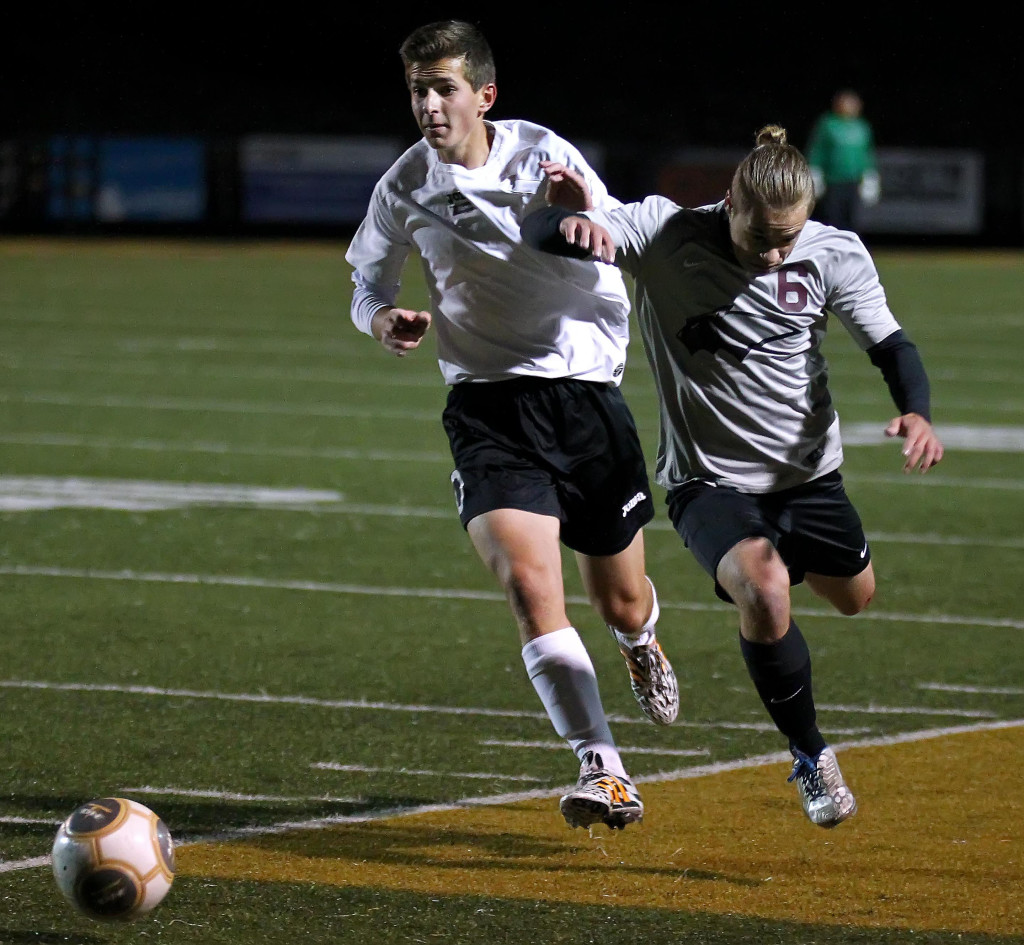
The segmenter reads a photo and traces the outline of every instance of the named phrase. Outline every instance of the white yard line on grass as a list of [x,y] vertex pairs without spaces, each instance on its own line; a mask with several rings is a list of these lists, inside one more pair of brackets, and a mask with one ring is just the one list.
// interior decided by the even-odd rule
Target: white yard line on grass
[[936,683],[919,683],[917,688],[924,690],[970,694],[1024,696],[1024,687],[1000,687]]
[[[203,377],[250,382],[254,380],[270,380],[356,386],[362,388],[381,384],[382,373],[360,372],[335,368],[277,368],[248,364],[232,367],[188,363],[170,364],[163,360],[146,363],[134,361],[114,365],[107,357],[95,360],[71,356],[60,358],[38,358],[0,353],[0,363],[9,370],[25,370],[30,372],[51,371],[65,375],[78,373],[151,377],[181,377],[191,379]],[[404,387],[442,389],[441,380],[437,374],[411,376],[401,372],[390,372],[386,380],[387,388]]]
[[348,764],[333,762],[317,762],[310,765],[313,769],[336,771],[348,773],[389,773],[425,777],[490,780],[524,781],[538,783],[549,779],[526,775],[512,775],[484,772],[467,772],[426,769],[415,769],[400,767],[385,767]]
[[341,460],[376,462],[407,462],[415,464],[432,463],[451,466],[451,453],[436,451],[398,451],[373,449],[317,448],[238,444],[205,441],[165,441],[140,438],[130,439],[103,436],[51,433],[30,434],[0,434],[0,444],[57,448],[134,451],[179,454],[208,454],[220,456],[233,456]]
[[[948,450],[1016,452],[1024,452],[1024,426],[991,426],[940,424],[936,430]],[[885,436],[883,423],[848,423],[841,427],[843,446],[896,446],[900,441]],[[1017,403],[1010,406],[1016,413],[1024,412],[1024,403]]]
[[[29,577],[225,587],[240,587],[313,593],[344,594],[381,597],[463,600],[506,603],[502,592],[457,588],[416,588],[393,586],[379,586],[300,580],[270,579],[245,576],[139,572],[128,569],[113,571],[26,565],[2,565],[0,569],[0,576]],[[852,618],[860,622],[887,622],[981,627],[1024,630],[1024,620],[967,615],[898,613],[874,610]],[[659,600],[661,608],[697,612],[730,612],[732,607],[724,603],[676,602]],[[835,617],[834,611],[815,608],[793,608],[796,615]],[[586,597],[569,595],[566,602],[575,605],[588,605]]]
[[204,399],[184,397],[112,395],[90,396],[52,391],[29,393],[18,391],[0,391],[0,403],[27,403],[78,408],[89,408],[174,411],[192,413],[224,413],[244,415],[271,415],[325,418],[407,420],[417,422],[438,422],[438,410],[419,411],[406,407],[390,408],[379,405],[371,405],[366,407],[316,404],[290,404],[278,402]]
[[[260,507],[272,510],[435,519],[450,518],[454,512],[448,507],[418,507],[346,502],[344,495],[333,490],[289,489],[243,485],[111,479],[87,477],[0,476],[0,511],[36,511],[51,508],[99,508],[118,511],[154,510],[207,505]],[[249,447],[197,442],[180,444],[157,441],[75,436],[55,434],[0,435],[0,444],[177,452],[335,459],[370,461],[450,464],[450,457],[438,453],[367,450]],[[1000,548],[1024,550],[1024,538],[991,538],[958,535],[869,532],[871,542],[927,545]],[[669,521],[657,520],[647,525],[647,530],[673,532]]]
[[342,797],[326,795],[302,796],[288,796],[264,794],[250,794],[233,792],[172,787],[146,786],[124,787],[121,791],[131,794],[142,794],[154,796],[182,797],[243,802],[294,803],[311,803],[356,804],[365,802],[365,798],[357,796]]
[[[33,680],[0,679],[0,689],[88,693],[107,693],[168,699],[186,699],[284,706],[300,706],[324,709],[420,714],[425,715],[434,714],[461,717],[480,717],[526,719],[548,722],[547,713],[537,710],[503,709],[427,704],[414,704],[348,699],[328,699],[299,695],[279,695],[264,693],[230,692],[109,683],[86,683]],[[817,705],[819,711],[834,711],[849,714],[880,715],[949,715],[965,718],[992,718],[993,712],[916,706],[840,705]],[[775,727],[769,724],[710,720],[690,721],[678,720],[673,727],[733,730],[774,731]],[[610,714],[607,719],[615,724],[649,726],[650,722],[640,717]],[[850,734],[858,734],[864,730],[849,730]]]
[[[692,749],[650,748],[636,746],[618,745],[619,753],[631,755],[638,754],[655,755],[669,757],[689,757],[706,756],[711,753],[708,748]],[[565,751],[566,742],[553,740],[545,741],[515,740],[483,739],[477,743],[486,747],[500,747]],[[830,728],[830,734],[835,732]]]

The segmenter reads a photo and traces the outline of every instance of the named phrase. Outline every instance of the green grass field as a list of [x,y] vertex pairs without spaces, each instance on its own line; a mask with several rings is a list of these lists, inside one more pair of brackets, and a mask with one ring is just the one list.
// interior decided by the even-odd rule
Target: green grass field
[[[349,273],[340,244],[247,244],[0,240],[0,747],[0,943],[214,942],[719,942],[1010,942],[1024,938],[955,928],[943,931],[823,925],[810,931],[731,913],[697,919],[659,903],[617,908],[452,891],[445,896],[365,884],[263,879],[259,862],[239,878],[213,880],[187,868],[189,847],[298,830],[293,848],[315,847],[323,827],[343,830],[473,799],[544,798],[553,838],[566,835],[553,798],[576,777],[575,759],[557,742],[522,668],[513,623],[492,579],[475,557],[454,512],[440,412],[446,395],[430,346],[399,362],[355,330],[348,319]],[[812,648],[821,727],[834,744],[847,744],[1024,719],[1024,620],[1018,603],[1024,563],[1024,397],[1019,364],[1024,348],[1024,261],[1019,254],[886,252],[877,257],[892,307],[921,350],[931,377],[936,428],[947,438],[948,458],[928,476],[902,475],[899,448],[880,434],[894,410],[882,379],[836,323],[828,343],[833,392],[849,439],[844,475],[872,542],[880,593],[869,612],[852,620],[833,615],[801,586],[794,593],[798,617]],[[624,666],[565,559],[574,621],[590,647],[622,753],[639,781],[672,782],[672,772],[737,763],[784,749],[752,690],[737,649],[735,620],[668,524],[658,490],[659,516],[648,531],[648,565],[663,604],[659,634],[680,675],[681,723],[663,731],[646,723],[633,703]],[[154,916],[132,926],[104,925],[77,916],[60,899],[45,861],[58,822],[85,799],[112,794],[134,797],[158,811],[180,844],[185,867]],[[637,339],[624,385],[653,462],[656,443],[655,397]],[[426,306],[416,266],[409,266],[406,300]],[[794,791],[786,814],[794,832],[805,828]],[[1019,821],[1012,855],[1021,863]],[[972,784],[987,772],[960,772]]]

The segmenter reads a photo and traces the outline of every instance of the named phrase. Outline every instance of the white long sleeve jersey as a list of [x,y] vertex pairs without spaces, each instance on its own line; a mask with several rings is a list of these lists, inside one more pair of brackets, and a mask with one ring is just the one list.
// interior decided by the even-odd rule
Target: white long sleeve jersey
[[890,310],[873,261],[858,236],[809,220],[780,270],[760,275],[743,270],[733,255],[724,205],[684,210],[666,198],[655,196],[605,212],[587,212],[589,216],[609,230],[617,247],[616,263],[635,277],[638,320],[660,396],[660,441],[655,478],[668,489],[695,477],[721,481],[746,492],[765,493],[796,486],[840,467],[843,459],[838,417],[828,389],[828,366],[821,349],[831,311],[863,351],[901,329]]
[[545,159],[561,162],[579,171],[587,180],[596,206],[608,209],[620,206],[576,148],[544,127],[516,119],[489,122],[494,138],[487,162],[475,170],[443,163],[423,139],[406,151],[376,185],[367,213],[346,254],[356,285],[352,307],[353,323],[367,332],[371,311],[396,303],[403,267],[411,251],[419,253],[428,287],[440,369],[446,383],[497,381],[517,376],[568,377],[619,385],[627,356],[629,299],[621,274],[614,267],[594,262],[557,258],[531,249],[522,242],[519,227],[524,214],[543,204],[546,181],[538,163]]

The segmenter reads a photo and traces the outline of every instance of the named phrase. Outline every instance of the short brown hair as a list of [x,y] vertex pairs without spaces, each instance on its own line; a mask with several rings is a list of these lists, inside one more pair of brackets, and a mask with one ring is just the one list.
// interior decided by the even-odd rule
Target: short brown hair
[[463,60],[463,74],[474,91],[495,82],[495,66],[492,51],[486,39],[477,27],[467,22],[456,20],[447,20],[428,24],[418,28],[405,39],[400,48],[400,55],[406,68],[413,64],[428,63],[450,58]]
[[757,132],[755,147],[739,165],[734,174],[731,189],[734,202],[738,199],[748,205],[755,203],[775,209],[783,209],[806,203],[813,206],[814,190],[810,169],[804,155],[794,146],[788,143],[786,130],[778,125],[766,125]]

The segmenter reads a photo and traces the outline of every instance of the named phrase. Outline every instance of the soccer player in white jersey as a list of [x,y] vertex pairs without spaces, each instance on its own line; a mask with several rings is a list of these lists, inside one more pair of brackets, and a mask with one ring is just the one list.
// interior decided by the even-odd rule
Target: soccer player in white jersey
[[[486,39],[470,23],[447,21],[418,28],[400,47],[413,113],[423,137],[382,176],[346,257],[354,269],[353,322],[399,358],[416,348],[434,325],[440,370],[450,390],[443,420],[456,466],[452,478],[459,515],[478,554],[501,583],[518,626],[526,670],[555,728],[580,759],[580,780],[559,806],[570,827],[603,822],[616,829],[642,818],[643,803],[620,758],[603,709],[592,661],[566,611],[559,542],[574,550],[588,597],[613,634],[628,666],[633,693],[648,719],[666,725],[678,715],[677,679],[654,634],[659,605],[646,573],[642,527],[653,518],[653,501],[635,423],[619,389],[628,338],[628,297],[619,271],[591,261],[553,260],[522,244],[519,220],[528,209],[558,198],[559,184],[547,182],[539,161],[554,160],[580,173],[598,205],[618,206],[577,149],[545,128],[521,120],[486,120],[496,96],[494,61]],[[402,267],[413,249],[422,259],[433,310],[416,312],[397,305]]]
[[[905,470],[925,471],[941,460],[943,448],[930,423],[930,388],[919,354],[892,314],[870,255],[857,235],[807,220],[813,205],[813,183],[807,162],[777,125],[760,130],[755,148],[738,166],[725,200],[714,206],[686,210],[659,195],[617,208],[600,207],[580,215],[555,206],[536,212],[523,224],[526,241],[549,252],[614,262],[635,277],[638,315],[660,400],[660,439],[656,478],[665,489],[672,523],[699,562],[714,579],[718,595],[738,606],[741,651],[763,705],[789,744],[794,760],[792,776],[810,821],[831,828],[856,813],[856,801],[816,723],[809,649],[791,614],[790,586],[802,581],[846,616],[863,611],[875,593],[875,575],[860,519],[845,492],[839,470],[843,458],[838,418],[827,387],[827,365],[821,351],[829,313],[834,314],[881,371],[900,412],[886,427],[886,435],[904,438]],[[545,170],[557,183],[578,185],[581,204],[586,200],[585,182],[570,169],[548,163]]]

